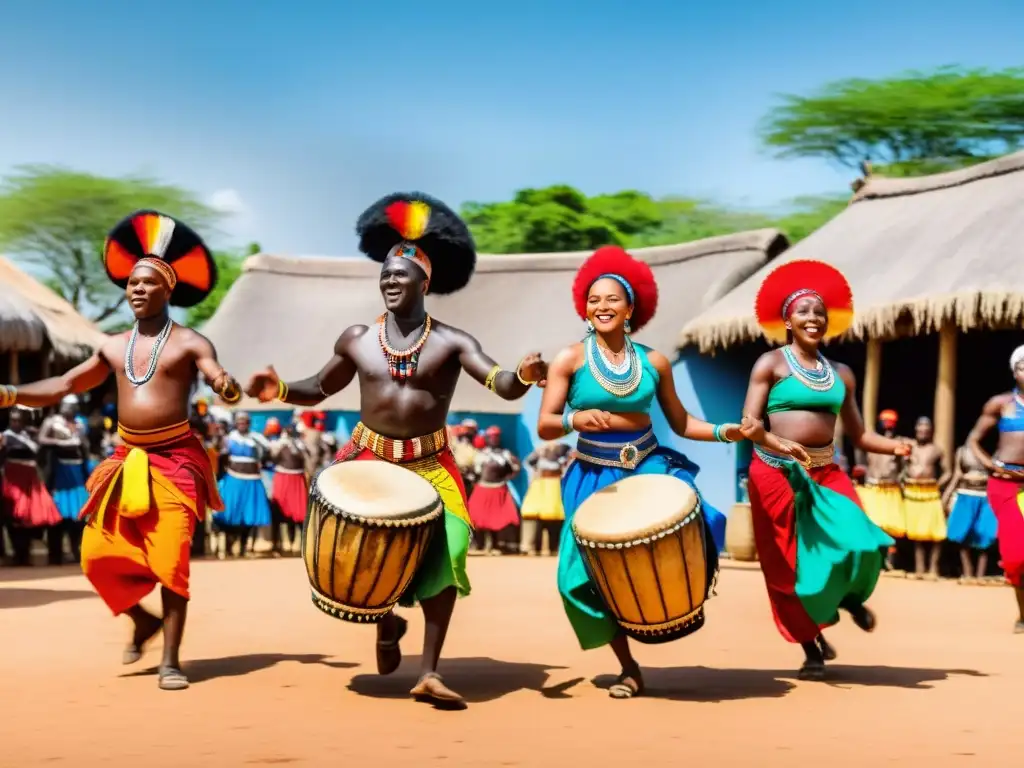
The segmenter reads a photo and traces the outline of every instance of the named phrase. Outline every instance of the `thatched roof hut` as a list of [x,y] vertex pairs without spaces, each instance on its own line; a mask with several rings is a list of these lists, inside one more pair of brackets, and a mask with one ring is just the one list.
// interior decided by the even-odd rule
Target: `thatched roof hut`
[[[931,332],[951,320],[963,330],[1019,324],[1024,318],[1024,274],[1021,270],[1024,238],[1024,151],[972,167],[925,177],[905,179],[870,178],[859,189],[847,210],[786,252],[781,260],[818,259],[835,265],[845,273],[853,289],[857,319],[850,333],[853,338],[884,338],[894,334],[897,321],[908,320],[916,332]],[[765,266],[746,279],[741,285],[685,325],[678,339],[679,346],[697,345],[705,352],[761,337],[752,312],[758,286],[772,267]]]
[[73,306],[6,258],[0,256],[0,352],[37,352],[49,344],[58,355],[71,358],[84,357],[100,346],[106,337],[96,326],[77,312]]
[[[372,323],[383,310],[378,283],[380,266],[366,259],[290,258],[261,254],[248,258],[242,275],[203,330],[216,345],[221,362],[236,376],[244,377],[271,362],[285,379],[303,378],[317,372],[330,357],[336,338],[349,325]],[[428,298],[428,309],[441,320],[474,333],[487,352],[509,367],[532,350],[549,356],[583,335],[583,325],[573,310],[570,291],[573,276],[588,253],[481,255],[471,286],[454,296]],[[637,336],[640,341],[668,352],[674,348],[679,328],[696,313],[712,303],[789,245],[781,233],[770,229],[735,234],[676,245],[638,249],[632,253],[652,265],[659,282],[661,298],[658,316]],[[453,398],[452,410],[491,413],[519,413],[520,404],[504,402],[464,376]],[[324,409],[358,410],[359,389],[352,385],[323,404]],[[241,407],[254,407],[247,400]]]

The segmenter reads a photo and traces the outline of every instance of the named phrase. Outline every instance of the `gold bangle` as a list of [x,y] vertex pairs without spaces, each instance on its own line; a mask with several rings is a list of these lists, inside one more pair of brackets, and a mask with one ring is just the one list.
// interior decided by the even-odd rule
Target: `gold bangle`
[[494,365],[493,367],[485,379],[484,386],[489,390],[493,392],[495,391],[495,381],[497,376],[502,370],[499,365]]
[[283,380],[279,380],[278,387],[278,393],[277,398],[281,403],[286,402],[286,400],[289,390],[288,386]]
[[524,379],[521,373],[521,368],[523,360],[520,360],[516,368],[515,373],[517,378],[519,382],[525,386],[529,387],[537,383],[537,381],[529,381]]
[[221,397],[226,403],[231,404],[238,402],[241,397],[241,390],[229,379],[227,380],[222,388],[220,393]]

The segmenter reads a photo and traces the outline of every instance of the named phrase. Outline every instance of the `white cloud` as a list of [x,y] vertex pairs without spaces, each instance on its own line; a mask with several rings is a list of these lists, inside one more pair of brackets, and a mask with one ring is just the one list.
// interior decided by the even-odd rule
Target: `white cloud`
[[234,215],[241,215],[247,212],[247,208],[243,200],[237,190],[230,188],[216,190],[208,199],[208,203],[212,208],[225,214]]

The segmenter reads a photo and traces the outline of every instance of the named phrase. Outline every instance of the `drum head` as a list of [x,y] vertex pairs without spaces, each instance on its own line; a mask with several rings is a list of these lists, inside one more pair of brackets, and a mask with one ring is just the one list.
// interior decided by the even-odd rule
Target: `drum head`
[[442,502],[438,493],[431,483],[414,472],[397,465],[382,461],[366,460],[354,460],[334,464],[321,471],[314,480],[315,490],[330,505],[347,514],[367,519],[399,520],[419,517]]
[[671,527],[687,517],[698,506],[698,496],[692,487],[679,478],[668,475],[633,475],[591,495],[580,505],[573,519],[573,527],[580,538],[597,543],[608,543],[629,541],[655,534]]

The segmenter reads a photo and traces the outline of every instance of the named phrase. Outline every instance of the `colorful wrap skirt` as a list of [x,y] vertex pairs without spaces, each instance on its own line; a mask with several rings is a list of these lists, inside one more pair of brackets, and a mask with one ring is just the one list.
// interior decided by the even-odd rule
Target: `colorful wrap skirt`
[[996,541],[998,528],[997,520],[985,490],[960,489],[955,492],[947,524],[947,538],[957,544],[978,550],[986,550]]
[[33,461],[25,461],[14,459],[9,459],[4,463],[2,489],[0,493],[4,516],[17,528],[35,528],[52,526],[61,522],[61,514],[40,476],[37,464]]
[[400,605],[407,607],[439,595],[448,588],[454,588],[460,597],[470,595],[471,587],[467,571],[467,558],[472,530],[462,478],[447,442],[445,430],[414,440],[393,439],[378,434],[358,422],[349,441],[336,455],[336,461],[359,460],[387,461],[404,467],[430,482],[438,493],[444,506],[444,535],[435,535],[410,585],[399,601]]
[[903,491],[906,520],[906,536],[908,540],[916,542],[939,542],[945,540],[947,535],[947,528],[945,512],[941,499],[941,493],[935,480],[905,480]]
[[474,529],[484,531],[498,532],[508,527],[519,525],[519,512],[509,483],[489,483],[478,480],[468,502],[468,510]]
[[870,482],[856,489],[864,511],[873,522],[893,538],[901,538],[905,536],[907,531],[906,514],[902,489],[897,482]]
[[[998,538],[1001,561],[1000,565],[1010,583],[1017,588],[1024,588],[1024,497],[1024,484],[1003,478],[989,477],[987,489],[987,496],[998,522]],[[1024,467],[1017,465],[1002,464],[1006,469],[1022,470]]]
[[822,628],[838,622],[840,605],[848,601],[864,604],[874,591],[884,563],[886,551],[895,541],[869,519],[861,507],[852,481],[833,461],[833,452],[831,448],[812,451],[809,470],[792,460],[757,448],[750,467],[748,488],[759,560],[777,628],[787,641],[797,643],[814,641]]
[[557,521],[564,520],[564,511],[562,497],[561,478],[557,476],[535,477],[529,487],[521,507],[521,515],[523,520]]
[[271,508],[262,475],[240,475],[229,470],[218,484],[219,493],[224,505],[223,511],[214,514],[214,521],[218,526],[226,528],[246,528],[268,526],[272,521]]
[[304,469],[293,470],[277,467],[273,474],[271,493],[271,498],[285,521],[302,524],[306,515],[308,499],[308,484]]
[[77,520],[82,509],[85,505],[89,496],[86,486],[86,481],[88,476],[86,464],[81,461],[73,461],[58,459],[54,463],[52,495],[63,520]]
[[[568,467],[562,479],[562,498],[566,523],[562,529],[558,557],[557,583],[567,617],[582,649],[588,650],[607,645],[620,633],[619,625],[608,609],[591,578],[577,544],[572,528],[572,521],[578,507],[591,495],[633,474],[665,474],[680,478],[696,491],[695,478],[700,468],[677,451],[659,445],[651,429],[637,432],[580,434],[576,458]],[[722,514],[702,502],[706,549],[708,597],[713,587],[718,570],[718,551],[708,517]],[[633,470],[594,461],[613,462],[623,443],[631,443],[647,454]],[[601,442],[610,446],[606,451],[600,448]],[[628,516],[630,509],[624,508],[622,514]]]

